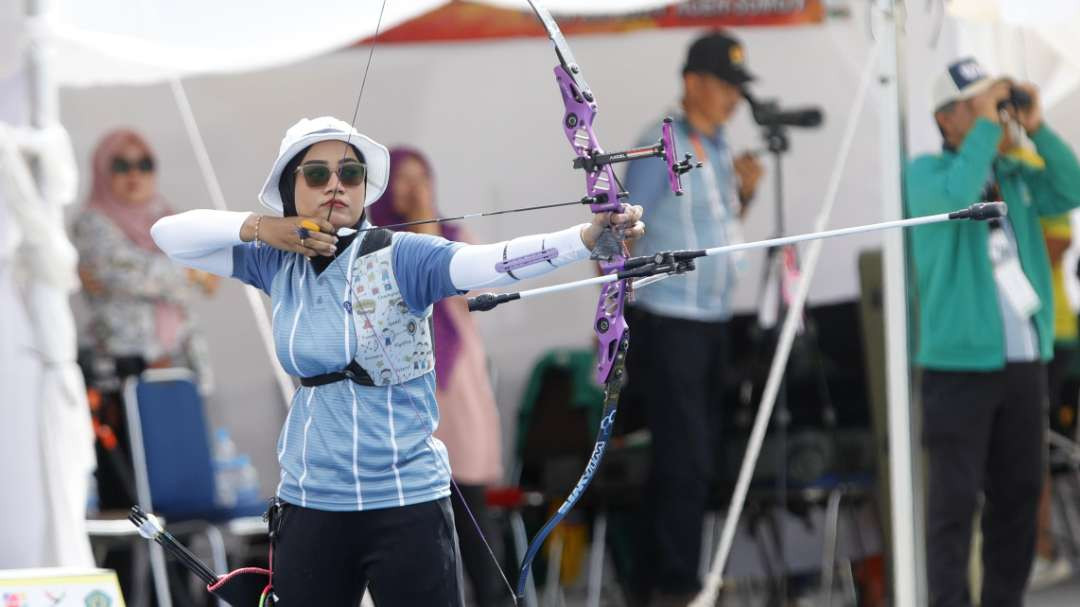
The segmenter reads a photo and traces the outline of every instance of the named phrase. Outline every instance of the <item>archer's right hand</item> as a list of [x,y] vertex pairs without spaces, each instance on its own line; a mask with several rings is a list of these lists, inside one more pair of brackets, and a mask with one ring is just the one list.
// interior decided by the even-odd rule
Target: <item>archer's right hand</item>
[[[241,230],[241,239],[246,242],[254,241],[256,236],[256,222],[258,222],[258,238],[260,242],[283,251],[298,253],[310,258],[319,255],[330,257],[335,255],[338,238],[334,234],[334,228],[325,218],[315,217],[278,217],[253,213],[245,221]],[[318,230],[302,227],[302,223],[318,225]]]

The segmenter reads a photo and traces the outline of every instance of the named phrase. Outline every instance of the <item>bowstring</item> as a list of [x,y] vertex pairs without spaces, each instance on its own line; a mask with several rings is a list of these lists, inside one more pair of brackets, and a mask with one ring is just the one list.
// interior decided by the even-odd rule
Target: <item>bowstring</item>
[[[443,461],[428,442],[429,447],[449,478],[452,486],[457,493],[463,508],[468,515],[473,526],[483,542],[505,585],[514,597],[514,603],[517,604],[516,595],[508,578],[498,561],[498,559],[483,532],[475,515],[469,507],[462,492],[453,477],[448,461]],[[405,393],[419,422],[423,423],[423,419],[420,414],[420,408],[413,398],[411,393],[401,380],[396,368],[391,365],[390,367],[395,376],[398,385],[402,385]],[[373,335],[380,347],[380,351],[384,359],[388,364],[392,362],[383,344],[378,335]],[[374,333],[374,327],[366,310],[361,305],[360,309],[365,319],[366,324],[370,325]]]
[[[349,278],[343,265],[338,264],[341,271],[345,277],[349,299],[344,304],[347,313],[351,313],[352,308],[358,309],[363,316],[366,325],[371,328],[372,336],[379,348],[380,354],[394,375],[396,385],[401,386],[421,426],[426,425],[421,413],[421,409],[414,399],[409,389],[405,384],[397,370],[379,335],[375,333],[375,326],[364,306],[351,306],[352,290],[352,282]],[[431,451],[439,465],[447,475],[453,488],[456,492],[464,510],[468,515],[473,526],[483,543],[499,574],[514,600],[514,605],[518,604],[516,594],[493,549],[482,531],[478,520],[465,499],[464,495],[454,479],[448,461],[444,462],[432,446],[430,437],[425,442]],[[354,265],[361,257],[356,257],[351,261]],[[434,342],[433,327],[431,337]],[[387,386],[387,390],[392,390],[392,386]],[[354,241],[353,246],[359,246]]]
[[[443,468],[459,498],[463,508],[480,538],[511,596],[515,605],[518,604],[516,593],[491,546],[483,532],[477,519],[453,477],[448,461],[444,461],[430,444],[431,436],[425,441],[439,465]],[[352,135],[361,104],[363,94],[371,67],[374,53],[377,43],[383,17],[388,0],[382,0],[378,18],[359,92],[350,123],[351,128],[344,143],[342,159],[339,163],[338,170],[347,157]],[[379,347],[382,357],[394,374],[397,385],[401,385],[419,422],[424,426],[424,421],[419,408],[407,387],[405,387],[382,342],[378,335],[373,335]],[[340,263],[339,267],[344,275],[348,289],[348,298],[344,304],[346,313],[351,314],[352,282]],[[374,325],[363,306],[358,306],[366,322],[374,330]],[[328,223],[334,207],[331,205],[327,218]],[[365,176],[365,201],[367,194],[367,181]],[[354,242],[352,246],[360,246]]]
[[[338,164],[336,171],[338,175],[339,186],[340,184],[340,171],[342,163],[347,159],[349,148],[351,144],[351,136],[354,129],[360,107],[363,94],[370,70],[385,10],[387,4],[387,0],[382,0],[375,30],[372,40],[364,72],[362,78],[361,86],[350,122],[352,129],[348,132],[343,147],[342,157]],[[333,203],[328,210],[327,220],[329,223],[334,207]],[[367,193],[367,173],[365,170],[365,202]]]

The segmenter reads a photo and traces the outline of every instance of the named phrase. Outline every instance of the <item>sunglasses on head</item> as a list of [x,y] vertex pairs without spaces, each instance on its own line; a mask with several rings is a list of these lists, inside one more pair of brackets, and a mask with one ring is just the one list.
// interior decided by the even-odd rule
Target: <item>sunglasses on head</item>
[[[307,185],[312,188],[325,186],[334,172],[327,164],[319,163],[301,164],[295,171],[302,174]],[[366,165],[357,161],[346,161],[339,165],[337,172],[340,183],[344,186],[349,187],[357,186],[366,181]]]
[[154,171],[155,167],[154,161],[150,156],[145,156],[132,162],[122,157],[117,157],[113,159],[111,166],[111,172],[114,174],[125,174],[133,170],[137,170],[144,173],[150,173]]

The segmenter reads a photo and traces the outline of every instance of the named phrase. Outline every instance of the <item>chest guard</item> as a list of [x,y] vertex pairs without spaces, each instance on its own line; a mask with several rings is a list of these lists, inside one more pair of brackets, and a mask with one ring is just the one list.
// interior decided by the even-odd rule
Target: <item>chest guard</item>
[[391,239],[393,234],[387,230],[374,230],[366,236],[358,255],[351,267],[350,293],[352,318],[359,346],[355,361],[367,374],[374,386],[385,386],[409,381],[434,370],[433,342],[431,322],[432,310],[431,306],[419,317],[411,313],[404,301],[393,272]]
[[434,359],[431,321],[432,311],[430,306],[420,318],[409,311],[398,288],[392,265],[392,232],[383,228],[367,232],[349,271],[350,297],[346,308],[352,318],[358,344],[358,353],[344,370],[299,379],[304,387],[311,387],[348,380],[364,386],[386,386],[409,381],[434,370]]

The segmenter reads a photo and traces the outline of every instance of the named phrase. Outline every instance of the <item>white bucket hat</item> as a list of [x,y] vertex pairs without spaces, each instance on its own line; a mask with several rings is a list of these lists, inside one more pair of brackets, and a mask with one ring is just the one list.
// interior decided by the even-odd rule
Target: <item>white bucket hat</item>
[[285,166],[295,155],[309,146],[322,141],[335,140],[349,143],[357,147],[363,155],[367,168],[367,179],[365,199],[365,207],[378,200],[387,188],[389,169],[389,153],[387,148],[359,132],[349,124],[341,120],[328,116],[311,119],[304,118],[288,129],[281,143],[278,156],[259,194],[259,199],[263,205],[280,213],[284,213],[279,188],[279,182]]
[[964,58],[950,64],[934,81],[932,93],[933,110],[936,112],[949,103],[971,98],[983,92],[1000,80],[990,77],[974,58]]

